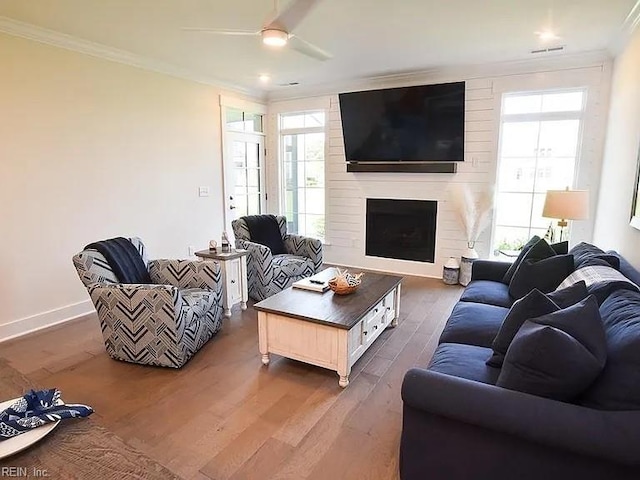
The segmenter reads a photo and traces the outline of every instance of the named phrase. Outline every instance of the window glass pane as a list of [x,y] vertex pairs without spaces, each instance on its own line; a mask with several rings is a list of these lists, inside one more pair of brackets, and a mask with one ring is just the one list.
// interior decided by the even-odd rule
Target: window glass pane
[[324,187],[324,162],[320,161],[314,162],[307,162],[305,165],[305,186],[317,188],[318,187]]
[[305,116],[305,127],[323,127],[325,124],[325,113],[321,111],[317,112],[307,113]]
[[305,123],[305,116],[303,112],[299,114],[289,114],[281,115],[281,129],[303,128]]
[[324,215],[324,189],[320,188],[307,188],[306,191],[306,205],[307,207],[305,211],[313,214]]
[[580,120],[570,120],[548,121],[541,122],[539,147],[541,156],[568,157],[574,157],[575,159],[579,137],[579,132]]
[[247,184],[247,180],[246,171],[245,169],[240,169],[236,168],[235,170],[234,168],[234,176],[235,180],[236,192],[244,192],[244,188],[245,188]]
[[504,97],[503,104],[503,114],[516,114],[537,113],[541,111],[542,99],[541,95],[531,94],[533,95],[508,95]]
[[259,167],[259,151],[260,145],[257,143],[247,143],[246,153],[247,155],[247,166],[255,168]]
[[497,200],[496,224],[508,226],[516,226],[529,227],[530,214],[532,206],[532,195],[525,193],[499,193]]
[[227,128],[231,130],[242,131],[244,130],[243,119],[243,113],[241,110],[230,108],[225,108],[225,121]]
[[542,212],[546,195],[546,191],[545,193],[539,193],[534,195],[532,216],[531,223],[532,228],[546,229],[552,221],[552,219],[542,217]]
[[501,159],[498,183],[498,190],[509,192],[532,192],[534,188],[534,181],[536,166],[536,158],[518,158],[504,157]]
[[325,219],[324,215],[316,215],[310,214],[306,215],[305,222],[305,227],[306,235],[317,238],[324,238],[325,234],[324,230],[325,226]]
[[546,92],[534,94],[506,95],[503,102],[503,114],[527,114],[535,120],[524,122],[503,120],[501,132],[495,215],[494,250],[518,248],[534,234],[543,236],[553,220],[542,217],[542,213],[546,191],[550,189],[561,189],[573,185],[580,142],[580,132],[581,118],[562,120],[548,120],[544,118],[550,112],[583,112],[585,93],[581,90],[567,92]]
[[281,129],[300,129],[299,133],[282,135],[281,146],[282,159],[284,212],[287,217],[289,231],[303,235],[323,238],[324,230],[325,132],[303,132],[307,128],[323,128],[325,120],[325,113],[313,111],[281,115],[280,120]]
[[516,227],[496,226],[494,237],[495,239],[495,250],[519,250],[529,239],[529,227]]
[[236,141],[233,144],[232,154],[232,158],[233,162],[235,168],[242,168],[246,167],[246,145],[244,142]]
[[260,205],[259,196],[257,195],[252,195],[248,197],[248,201],[247,214],[249,215],[253,215],[260,214]]
[[573,91],[575,92],[554,93],[544,94],[542,98],[542,112],[557,112],[580,111],[583,109],[583,101],[584,93],[581,91]]
[[562,158],[539,158],[535,187],[536,192],[544,193],[548,190],[553,190],[564,189],[572,186],[574,177],[575,163],[575,158],[571,157],[564,157]]
[[248,186],[255,187],[260,187],[260,170],[258,169],[248,169],[246,172],[246,182]]
[[536,121],[534,122],[504,122],[502,126],[501,139],[501,156],[506,157],[532,157],[536,156],[538,147],[538,139],[540,122]]
[[312,133],[304,135],[304,161],[323,161],[324,157],[324,141],[325,133]]
[[244,119],[246,127],[246,131],[257,132],[263,132],[263,116],[260,114],[245,112]]

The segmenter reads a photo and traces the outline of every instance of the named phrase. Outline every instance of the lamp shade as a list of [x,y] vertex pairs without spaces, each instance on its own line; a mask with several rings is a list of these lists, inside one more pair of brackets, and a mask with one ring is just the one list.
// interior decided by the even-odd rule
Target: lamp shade
[[542,216],[548,218],[572,220],[584,220],[589,218],[589,192],[586,190],[570,190],[551,190],[547,191]]

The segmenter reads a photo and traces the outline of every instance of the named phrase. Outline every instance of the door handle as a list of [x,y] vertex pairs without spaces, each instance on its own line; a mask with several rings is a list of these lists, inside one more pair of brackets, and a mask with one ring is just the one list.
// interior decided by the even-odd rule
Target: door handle
[[235,206],[231,205],[228,207],[232,210],[236,208]]

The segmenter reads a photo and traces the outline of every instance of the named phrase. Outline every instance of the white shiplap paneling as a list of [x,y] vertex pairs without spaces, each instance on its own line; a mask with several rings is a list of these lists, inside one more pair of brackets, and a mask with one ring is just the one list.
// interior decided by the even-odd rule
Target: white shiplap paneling
[[[474,192],[494,187],[496,179],[500,108],[502,93],[510,92],[585,86],[590,90],[584,129],[585,141],[578,173],[577,187],[597,188],[605,124],[604,117],[608,101],[606,88],[610,71],[607,63],[595,66],[540,72],[467,79],[466,84],[465,138],[465,161],[459,163],[457,174],[363,173],[347,173],[341,122],[337,95],[327,96],[329,108],[327,130],[326,171],[326,233],[325,258],[327,262],[349,266],[402,273],[438,277],[442,275],[442,266],[450,256],[459,257],[466,247],[464,234],[448,201],[448,193],[451,183],[466,183]],[[438,211],[436,241],[436,262],[428,263],[368,257],[364,253],[365,231],[365,198],[386,198],[432,200],[438,201]],[[487,229],[475,246],[483,258],[489,256],[491,231]],[[591,222],[583,222],[574,238],[578,240],[590,240]],[[277,155],[270,155],[269,167],[273,177],[278,175]],[[276,112],[283,111],[282,102],[272,102],[270,111],[274,121]],[[293,100],[295,106],[303,109],[306,101],[315,102],[314,98]],[[272,149],[276,149],[277,132],[272,132]],[[462,78],[438,78],[438,81],[458,81]],[[277,202],[271,202],[271,210],[277,210]],[[270,191],[276,193],[277,188],[271,186]]]

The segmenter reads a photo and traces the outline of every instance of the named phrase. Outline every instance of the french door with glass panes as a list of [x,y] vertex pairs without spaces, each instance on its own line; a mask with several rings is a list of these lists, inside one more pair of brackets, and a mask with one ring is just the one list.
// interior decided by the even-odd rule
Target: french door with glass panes
[[560,190],[573,187],[580,156],[582,121],[586,96],[585,90],[578,89],[569,91],[552,91],[508,94],[503,97],[494,231],[493,236],[493,251],[518,250],[533,234],[543,237],[553,220],[542,216],[542,211],[547,190]]
[[234,132],[227,132],[225,138],[225,146],[226,154],[224,160],[225,182],[225,206],[228,228],[232,220],[242,216],[259,214],[263,212],[265,207],[264,152],[264,136],[255,134]]

